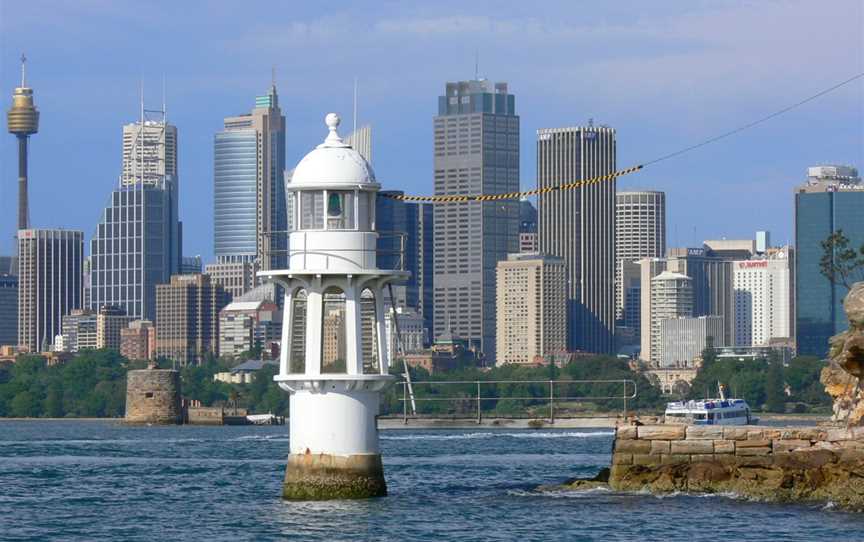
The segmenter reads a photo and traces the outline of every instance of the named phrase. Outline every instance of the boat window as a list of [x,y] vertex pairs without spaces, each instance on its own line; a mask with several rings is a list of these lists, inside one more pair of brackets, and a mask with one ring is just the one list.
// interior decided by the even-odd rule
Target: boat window
[[707,419],[706,418],[706,414],[704,413],[695,413],[694,415],[694,419],[701,420]]

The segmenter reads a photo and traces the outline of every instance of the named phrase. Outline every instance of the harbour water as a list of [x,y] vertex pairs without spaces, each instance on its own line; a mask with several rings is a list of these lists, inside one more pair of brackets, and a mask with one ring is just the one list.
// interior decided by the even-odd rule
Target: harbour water
[[821,505],[784,505],[753,502],[729,496],[656,496],[602,491],[542,493],[533,490],[538,484],[558,483],[570,477],[592,475],[609,463],[612,430],[568,429],[515,430],[480,428],[473,430],[389,430],[380,435],[390,497],[356,502],[291,503],[279,499],[288,448],[287,426],[249,427],[124,427],[113,421],[0,421],[0,540],[458,540],[618,541],[715,539],[805,541],[864,540],[864,517]]

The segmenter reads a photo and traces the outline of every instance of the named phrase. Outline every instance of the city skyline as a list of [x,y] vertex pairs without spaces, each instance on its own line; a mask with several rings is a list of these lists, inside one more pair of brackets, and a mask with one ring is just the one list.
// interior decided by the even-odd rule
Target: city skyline
[[[359,80],[359,123],[372,123],[377,133],[376,171],[384,186],[424,194],[432,193],[430,106],[443,81],[470,78],[479,49],[481,74],[507,83],[520,100],[521,187],[533,187],[536,156],[532,145],[538,127],[584,124],[588,118],[617,127],[620,168],[672,151],[796,101],[852,74],[861,64],[861,49],[854,46],[861,6],[851,2],[816,7],[784,1],[781,25],[763,24],[776,10],[740,3],[708,8],[704,4],[664,6],[642,15],[623,4],[578,13],[556,7],[510,8],[495,18],[483,13],[483,5],[468,7],[447,19],[423,8],[371,9],[355,22],[349,9],[337,5],[330,16],[301,6],[290,16],[272,18],[295,23],[252,25],[256,34],[215,39],[230,17],[226,5],[207,10],[194,48],[172,43],[172,58],[163,58],[167,45],[150,52],[137,49],[136,40],[113,41],[111,33],[92,30],[130,22],[131,8],[90,5],[69,13],[32,2],[25,6],[3,4],[4,40],[0,57],[0,81],[8,92],[20,81],[19,55],[28,52],[28,79],[42,115],[40,133],[30,145],[30,209],[32,226],[82,229],[89,241],[118,171],[118,132],[135,119],[141,78],[147,103],[161,102],[164,73],[170,122],[180,131],[181,216],[184,222],[184,254],[201,254],[212,262],[212,138],[224,117],[243,110],[269,81],[274,64],[287,124],[287,169],[315,144],[314,128],[324,111],[335,110],[350,119],[354,76]],[[801,182],[804,168],[821,162],[862,166],[862,85],[860,81],[745,134],[619,180],[620,189],[654,188],[668,192],[668,246],[698,246],[704,238],[741,237],[757,229],[771,230],[780,244],[792,238],[791,187]],[[0,147],[0,254],[12,255],[16,191],[15,138],[7,136]],[[578,61],[552,55],[538,63],[532,52],[562,40],[578,41],[580,32],[606,45]],[[319,45],[352,28],[351,24],[370,29],[341,60]],[[63,36],[48,44],[28,43],[27,34],[61,16]],[[447,53],[416,71],[417,49],[433,43],[442,43]],[[830,20],[835,33],[798,42],[808,27]],[[711,200],[716,213],[703,213],[688,203],[696,196]],[[67,126],[85,124],[89,127],[69,146]],[[193,51],[232,51],[206,63]],[[818,137],[800,138],[801,129],[826,126]],[[121,66],[111,59],[135,57],[142,59],[132,67]],[[761,25],[772,35],[763,42],[753,36]],[[189,17],[178,11],[163,32]],[[403,51],[391,47],[406,37],[416,37]],[[76,42],[71,51],[57,51],[53,43]],[[724,24],[742,27],[735,35],[724,36]],[[733,196],[744,187],[754,196],[744,201]],[[698,64],[710,57],[715,75]],[[750,47],[747,62],[740,62],[742,47]],[[508,45],[507,38],[519,33],[524,39]],[[98,52],[108,44],[111,39],[112,55]],[[94,83],[113,92],[92,92]],[[320,70],[321,62],[333,63],[333,69]],[[594,85],[576,84],[587,76]],[[303,45],[304,55],[291,55]],[[380,63],[382,51],[392,54]]]

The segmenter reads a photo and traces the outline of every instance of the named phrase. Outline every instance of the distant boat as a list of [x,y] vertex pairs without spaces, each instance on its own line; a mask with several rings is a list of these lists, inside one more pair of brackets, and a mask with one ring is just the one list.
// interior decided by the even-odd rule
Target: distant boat
[[744,399],[726,398],[723,384],[719,386],[720,399],[692,400],[666,403],[665,423],[685,423],[695,425],[750,425],[758,423],[758,418],[752,416],[749,406]]
[[282,425],[286,422],[284,417],[275,415],[271,413],[266,414],[259,414],[247,415],[246,419],[249,424],[256,425]]

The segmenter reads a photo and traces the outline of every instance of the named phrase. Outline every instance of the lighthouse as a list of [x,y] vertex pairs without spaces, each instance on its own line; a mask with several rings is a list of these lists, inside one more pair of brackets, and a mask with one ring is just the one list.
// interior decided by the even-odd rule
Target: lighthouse
[[341,119],[331,112],[325,119],[329,132],[325,140],[299,162],[288,185],[290,244],[288,269],[263,271],[258,274],[284,286],[284,311],[279,374],[273,378],[290,396],[290,450],[283,487],[283,498],[291,500],[316,500],[366,498],[386,495],[376,420],[382,391],[394,378],[388,374],[389,359],[384,339],[384,286],[407,278],[408,272],[378,268],[376,248],[379,235],[375,223],[376,194],[380,187],[368,162],[340,138],[337,129]]

